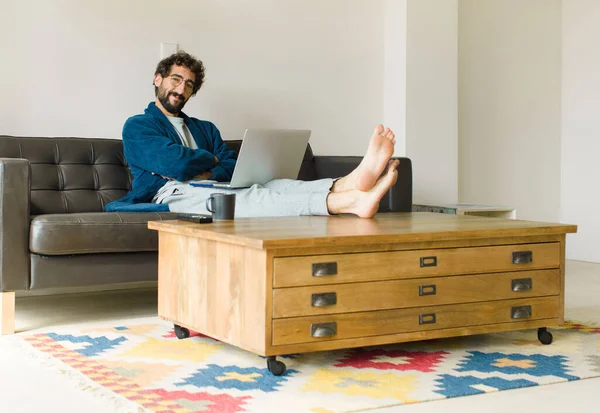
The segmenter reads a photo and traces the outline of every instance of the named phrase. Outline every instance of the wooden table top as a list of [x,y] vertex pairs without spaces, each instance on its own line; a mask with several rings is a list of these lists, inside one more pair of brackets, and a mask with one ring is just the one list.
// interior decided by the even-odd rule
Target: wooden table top
[[273,248],[308,247],[386,243],[433,241],[524,236],[557,235],[577,232],[577,226],[573,225],[483,217],[420,212],[410,213],[382,213],[369,220],[352,216],[311,216],[264,218],[244,218],[228,221],[216,221],[210,224],[200,224],[180,220],[148,221],[148,227],[155,230],[258,248]]

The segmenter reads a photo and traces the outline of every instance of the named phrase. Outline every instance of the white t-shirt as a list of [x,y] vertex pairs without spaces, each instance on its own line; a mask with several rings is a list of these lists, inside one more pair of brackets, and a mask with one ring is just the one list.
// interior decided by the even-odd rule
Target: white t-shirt
[[183,118],[177,117],[168,116],[169,121],[173,124],[180,138],[181,142],[183,146],[188,147],[192,149],[198,149],[197,145],[190,132],[188,128],[185,124]]

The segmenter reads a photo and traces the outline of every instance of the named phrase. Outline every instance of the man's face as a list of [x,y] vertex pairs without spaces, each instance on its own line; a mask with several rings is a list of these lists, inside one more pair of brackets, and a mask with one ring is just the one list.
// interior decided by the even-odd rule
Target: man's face
[[164,78],[159,74],[155,74],[154,83],[158,89],[157,98],[166,111],[174,115],[178,115],[185,105],[193,93],[195,78],[195,74],[186,67],[182,66],[173,65],[168,76]]

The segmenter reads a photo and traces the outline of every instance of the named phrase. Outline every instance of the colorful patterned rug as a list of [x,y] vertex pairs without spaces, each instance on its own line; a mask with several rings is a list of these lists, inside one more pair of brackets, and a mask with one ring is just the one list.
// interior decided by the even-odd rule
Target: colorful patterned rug
[[171,324],[155,319],[142,324],[131,323],[110,328],[64,328],[48,333],[17,336],[26,350],[36,357],[68,368],[75,379],[86,381],[85,389],[101,390],[138,411],[160,413],[312,412],[316,413],[353,412],[383,407],[569,381],[600,376],[600,329],[568,322],[563,328],[551,328],[555,341],[550,345],[540,345],[535,330],[491,334],[364,348],[293,355],[281,358],[288,367],[283,376],[274,376],[267,369],[264,358],[195,333],[188,339],[180,340],[175,337]]

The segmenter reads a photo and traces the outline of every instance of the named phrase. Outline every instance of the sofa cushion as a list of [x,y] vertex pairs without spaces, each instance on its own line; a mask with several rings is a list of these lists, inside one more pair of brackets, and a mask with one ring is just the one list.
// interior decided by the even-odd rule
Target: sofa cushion
[[37,216],[31,221],[30,232],[30,252],[42,255],[62,255],[100,253],[158,251],[158,232],[147,229],[147,221],[154,220],[175,219],[176,214],[170,213],[137,212],[135,213],[91,213],[49,214]]

